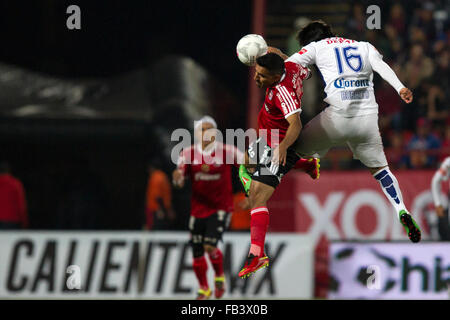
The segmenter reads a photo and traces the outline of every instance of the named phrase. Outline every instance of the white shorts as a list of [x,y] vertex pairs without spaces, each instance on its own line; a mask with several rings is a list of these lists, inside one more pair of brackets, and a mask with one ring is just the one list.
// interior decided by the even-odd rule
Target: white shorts
[[367,168],[374,168],[383,167],[388,165],[384,151],[381,137],[378,125],[378,114],[373,114],[350,117],[345,117],[332,111],[328,107],[308,122],[302,130],[294,146],[297,153],[301,156],[316,156],[323,157],[332,146],[339,146],[347,144],[353,153],[353,158],[360,160]]

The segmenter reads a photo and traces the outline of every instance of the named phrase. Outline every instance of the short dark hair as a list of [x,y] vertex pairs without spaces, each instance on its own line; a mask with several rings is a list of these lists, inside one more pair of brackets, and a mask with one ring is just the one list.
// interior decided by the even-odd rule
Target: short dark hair
[[262,56],[261,56],[256,59],[256,63],[262,67],[266,68],[270,73],[282,75],[285,71],[284,59],[277,54],[275,53],[268,53]]
[[300,46],[304,46],[312,42],[336,36],[333,31],[330,25],[321,20],[316,20],[309,23],[304,27],[300,30],[297,36]]

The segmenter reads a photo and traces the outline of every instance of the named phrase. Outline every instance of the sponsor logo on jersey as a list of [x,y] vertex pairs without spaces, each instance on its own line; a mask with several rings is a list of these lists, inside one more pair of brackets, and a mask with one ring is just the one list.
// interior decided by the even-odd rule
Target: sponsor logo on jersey
[[358,100],[369,99],[369,94],[368,90],[364,89],[359,89],[361,90],[355,90],[343,91],[339,92],[341,93],[341,100]]
[[343,78],[339,78],[334,81],[334,86],[339,89],[354,88],[367,87],[371,84],[370,83],[369,79],[350,80],[346,80]]
[[299,74],[297,73],[296,72],[293,76],[292,80],[293,88],[295,89],[297,88],[298,78]]
[[264,106],[267,112],[270,113],[269,110],[269,109],[266,103],[264,103]]
[[272,100],[273,96],[273,91],[270,91],[268,96],[269,100]]
[[219,180],[221,179],[221,175],[220,173],[214,174],[209,174],[201,172],[197,172],[194,176],[194,180],[197,181],[201,180],[202,181],[214,181]]
[[301,55],[307,52],[307,49],[303,48],[304,49],[301,49],[298,53]]

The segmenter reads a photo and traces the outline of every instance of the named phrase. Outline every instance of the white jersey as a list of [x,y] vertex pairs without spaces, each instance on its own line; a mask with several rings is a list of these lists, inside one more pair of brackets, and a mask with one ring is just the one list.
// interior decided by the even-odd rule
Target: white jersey
[[375,71],[393,86],[398,93],[404,87],[393,71],[382,59],[382,55],[369,42],[351,40],[339,37],[333,37],[310,43],[286,60],[291,61],[306,67],[316,64],[324,80],[326,97],[324,101],[330,105],[331,110],[350,117],[369,114],[378,113],[378,104],[376,103],[373,86],[373,71]]
[[442,181],[446,181],[449,179],[450,175],[450,157],[446,157],[448,158],[445,158],[440,167],[436,172],[433,177],[431,186],[433,199],[435,206],[437,206],[442,205],[441,196],[440,197],[441,189],[441,183]]

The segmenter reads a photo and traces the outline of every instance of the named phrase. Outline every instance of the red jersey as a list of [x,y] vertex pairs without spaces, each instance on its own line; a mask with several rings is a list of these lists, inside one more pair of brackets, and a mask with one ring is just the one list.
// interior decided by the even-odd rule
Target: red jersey
[[23,228],[28,227],[28,220],[25,196],[24,189],[22,184],[19,180],[8,174],[0,174],[0,221],[5,222],[20,223]]
[[[258,130],[267,129],[267,142],[270,147],[275,147],[283,140],[290,123],[285,119],[294,113],[301,112],[301,98],[303,94],[303,80],[307,78],[309,74],[309,70],[301,65],[291,62],[285,62],[285,72],[280,81],[272,87],[267,88],[265,98],[264,104],[259,113],[258,118]],[[272,146],[272,137],[275,144]],[[276,132],[274,129],[278,129],[278,135]]]
[[205,218],[220,210],[231,212],[233,208],[231,166],[236,165],[243,162],[244,155],[235,146],[214,142],[202,150],[200,145],[193,145],[181,152],[178,162],[178,168],[184,172],[185,176],[190,178],[192,185],[191,210],[191,215],[197,218]]

